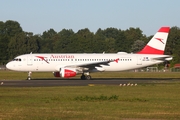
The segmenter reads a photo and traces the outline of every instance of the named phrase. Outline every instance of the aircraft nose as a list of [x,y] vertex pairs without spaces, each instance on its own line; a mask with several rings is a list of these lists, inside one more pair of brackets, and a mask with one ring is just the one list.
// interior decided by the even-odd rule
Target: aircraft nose
[[10,62],[6,64],[6,68],[7,68],[11,70],[13,69],[13,64]]

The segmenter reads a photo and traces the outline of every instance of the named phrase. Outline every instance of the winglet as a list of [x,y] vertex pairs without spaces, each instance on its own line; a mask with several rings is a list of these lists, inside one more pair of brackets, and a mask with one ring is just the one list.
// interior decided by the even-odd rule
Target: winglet
[[162,54],[160,55],[164,54],[164,52],[168,36],[170,29],[170,27],[161,27],[158,31],[148,43],[141,51],[136,54]]

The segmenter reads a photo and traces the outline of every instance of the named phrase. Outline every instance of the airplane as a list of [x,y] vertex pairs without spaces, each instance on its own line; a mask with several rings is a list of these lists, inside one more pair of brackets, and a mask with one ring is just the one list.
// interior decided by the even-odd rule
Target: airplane
[[31,80],[31,73],[34,72],[53,72],[54,76],[56,77],[69,78],[74,77],[78,74],[82,74],[80,78],[80,79],[85,80],[85,79],[89,80],[92,79],[90,75],[90,73],[94,72],[115,71],[123,71],[141,68],[161,63],[172,60],[172,56],[170,55],[164,55],[164,52],[168,36],[170,29],[170,27],[161,27],[158,31],[147,44],[142,50],[136,53],[128,53],[124,52],[112,53],[90,53],[92,54],[86,53],[44,53],[46,54],[41,53],[41,54],[37,53],[35,54],[33,53],[21,55],[16,57],[11,61],[7,63],[6,67],[11,70],[18,71],[28,72],[28,75],[27,80]]

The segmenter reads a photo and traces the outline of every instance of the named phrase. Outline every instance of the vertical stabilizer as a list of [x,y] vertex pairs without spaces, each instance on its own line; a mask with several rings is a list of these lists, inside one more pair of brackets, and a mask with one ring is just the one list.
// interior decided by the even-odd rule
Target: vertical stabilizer
[[160,55],[164,54],[164,52],[168,36],[170,28],[171,27],[161,27],[158,31],[148,43],[141,51],[136,54],[162,54]]

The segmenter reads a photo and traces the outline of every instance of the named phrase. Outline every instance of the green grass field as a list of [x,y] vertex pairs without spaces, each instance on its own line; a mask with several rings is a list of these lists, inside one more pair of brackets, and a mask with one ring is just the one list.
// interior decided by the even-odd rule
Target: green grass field
[[179,95],[180,88],[180,82],[171,83],[166,83],[138,84],[138,86],[128,86],[124,87],[116,86],[77,86],[55,87],[22,87],[18,88],[10,87],[0,87],[0,119],[4,120],[5,119],[11,120],[17,119],[30,120],[28,119],[35,120],[89,120],[96,119],[111,120],[132,119],[130,120],[137,119],[180,119],[180,93]]
[[[97,120],[101,119],[106,120],[127,120],[160,119],[170,119],[168,120],[180,119],[180,79],[179,81],[180,76],[179,73],[173,73],[169,72],[165,73],[149,73],[143,72],[145,73],[137,72],[139,73],[129,72],[117,72],[113,73],[95,73],[91,74],[96,78],[104,77],[115,78],[176,78],[176,80],[171,80],[161,81],[149,83],[141,83],[136,86],[124,86],[124,87],[108,85],[82,86],[72,86],[50,87],[6,87],[0,86],[0,120],[8,119],[9,120],[30,120],[28,119],[35,120],[90,120],[94,119]],[[4,71],[0,71],[0,78],[8,80],[18,80],[18,79],[22,80],[27,77],[27,73],[21,72]],[[33,73],[33,78],[53,78],[52,73]]]

